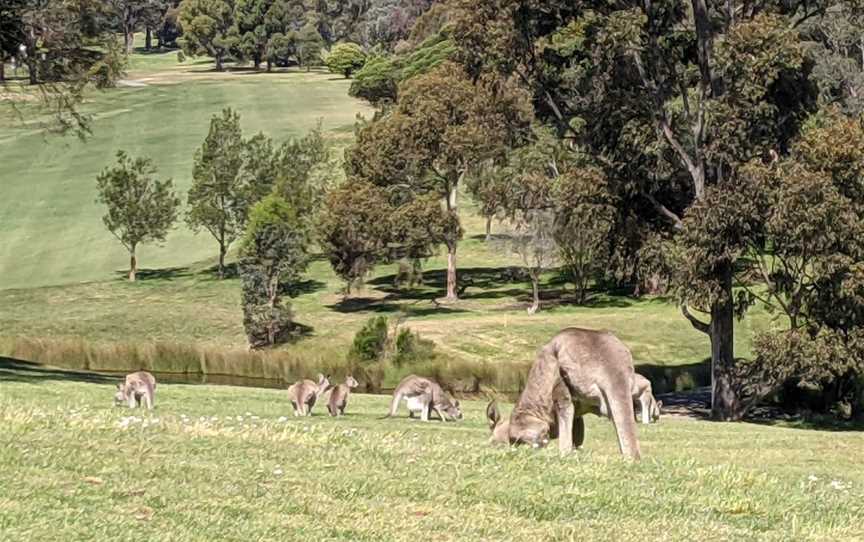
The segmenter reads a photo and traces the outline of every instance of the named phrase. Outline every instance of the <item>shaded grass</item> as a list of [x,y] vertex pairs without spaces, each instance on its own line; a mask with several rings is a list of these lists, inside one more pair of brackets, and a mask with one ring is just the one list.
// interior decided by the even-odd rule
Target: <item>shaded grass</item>
[[587,448],[563,459],[554,451],[488,447],[482,402],[465,401],[466,419],[458,423],[423,423],[404,419],[376,420],[388,408],[385,397],[353,395],[345,418],[336,420],[323,416],[319,405],[313,418],[279,420],[290,411],[283,391],[159,384],[155,412],[130,421],[130,410],[110,408],[111,385],[70,382],[12,383],[0,379],[0,463],[15,467],[0,469],[0,531],[10,540],[116,540],[119,533],[135,532],[135,539],[160,540],[244,539],[433,540],[852,540],[862,538],[864,474],[856,458],[864,445],[861,433],[831,433],[745,424],[719,424],[671,419],[639,429],[645,460],[635,465],[619,459],[611,424],[589,416]]

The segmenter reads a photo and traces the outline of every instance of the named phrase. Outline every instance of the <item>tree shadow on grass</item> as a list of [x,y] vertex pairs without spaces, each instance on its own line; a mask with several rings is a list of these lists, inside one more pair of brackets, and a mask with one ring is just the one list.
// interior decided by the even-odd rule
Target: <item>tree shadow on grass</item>
[[[170,267],[172,268],[154,269],[143,268],[136,271],[136,280],[140,281],[159,280],[172,280],[191,276],[193,273],[189,267]],[[116,271],[115,274],[122,278],[128,278],[128,271]]]
[[[398,296],[387,296],[383,298],[359,297],[347,297],[334,304],[327,305],[328,309],[343,313],[373,312],[381,314],[404,313],[411,316],[441,315],[463,313],[468,311],[453,306],[437,305],[418,307],[417,303],[425,299],[419,298],[412,303],[404,302],[405,298]],[[435,298],[435,294],[425,296],[431,301]]]
[[0,357],[0,382],[16,382],[37,384],[49,381],[63,381],[93,383],[113,383],[118,381],[118,377],[83,371],[73,371],[46,367],[39,364],[27,361],[4,357]]

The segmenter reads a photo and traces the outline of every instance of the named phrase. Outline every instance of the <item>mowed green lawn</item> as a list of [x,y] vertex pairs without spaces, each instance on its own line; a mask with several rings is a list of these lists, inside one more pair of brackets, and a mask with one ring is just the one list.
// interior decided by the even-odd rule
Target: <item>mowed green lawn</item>
[[542,450],[490,447],[483,415],[485,402],[465,401],[465,420],[453,423],[377,419],[387,410],[388,397],[352,395],[346,417],[332,420],[318,404],[311,418],[293,419],[284,391],[206,386],[159,385],[153,413],[113,407],[111,381],[79,382],[43,372],[13,371],[0,372],[0,537],[4,540],[178,540],[455,540],[700,540],[864,540],[864,471],[861,467],[862,434],[746,424],[722,424],[667,417],[657,425],[638,427],[644,460],[632,464],[619,457],[612,424],[589,415],[586,448],[562,458],[554,448]]
[[[260,130],[278,141],[303,135],[321,119],[325,130],[338,146],[350,138],[356,114],[370,112],[361,102],[347,97],[348,81],[323,72],[307,73],[295,70],[271,74],[258,74],[248,71],[214,74],[206,60],[176,64],[176,53],[133,56],[129,81],[114,90],[89,94],[81,111],[93,115],[92,136],[84,143],[73,137],[46,136],[25,104],[23,121],[10,112],[8,103],[0,102],[0,288],[20,288],[108,279],[128,265],[128,254],[100,222],[104,209],[96,202],[95,178],[104,167],[114,163],[116,151],[122,149],[134,156],[151,156],[162,177],[172,177],[183,200],[191,181],[193,155],[207,134],[210,116],[229,106],[240,113],[244,132],[250,136]],[[189,264],[212,256],[216,251],[207,233],[195,236],[179,223],[163,247],[144,245],[139,252],[142,267],[159,268]]]

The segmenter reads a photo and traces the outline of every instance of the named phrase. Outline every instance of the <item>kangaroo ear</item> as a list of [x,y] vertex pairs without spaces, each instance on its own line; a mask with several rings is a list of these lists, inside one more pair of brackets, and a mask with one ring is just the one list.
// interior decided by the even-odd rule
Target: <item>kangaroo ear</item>
[[497,402],[493,399],[487,406],[486,413],[488,421],[489,419],[490,428],[493,428],[499,424],[501,418],[500,413],[497,406]]
[[662,400],[658,401],[657,400],[657,405],[658,409],[662,409],[663,405],[663,404]]

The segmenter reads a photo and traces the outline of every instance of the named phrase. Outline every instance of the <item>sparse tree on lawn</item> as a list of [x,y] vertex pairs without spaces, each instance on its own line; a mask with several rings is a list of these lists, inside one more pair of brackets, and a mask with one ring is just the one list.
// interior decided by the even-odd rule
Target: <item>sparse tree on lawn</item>
[[229,246],[242,234],[249,208],[248,193],[242,174],[245,147],[238,115],[230,109],[224,109],[221,116],[215,116],[211,119],[210,130],[201,148],[196,152],[193,171],[193,182],[188,194],[188,205],[186,222],[193,231],[206,230],[216,239],[219,245],[218,276],[223,279],[225,259]]
[[177,218],[180,201],[173,190],[173,184],[170,179],[161,181],[156,178],[156,169],[149,158],[133,159],[120,150],[117,154],[117,166],[105,169],[97,178],[98,194],[97,202],[107,205],[108,211],[103,217],[103,222],[112,234],[120,241],[130,254],[129,281],[135,281],[137,269],[136,250],[139,244],[154,241],[163,242]]
[[553,209],[528,209],[518,215],[518,219],[513,222],[515,227],[510,237],[511,248],[521,257],[532,283],[532,305],[526,310],[530,314],[534,314],[540,310],[541,303],[540,296],[540,281],[542,273],[555,266],[559,260],[559,249],[555,239],[555,215]]

